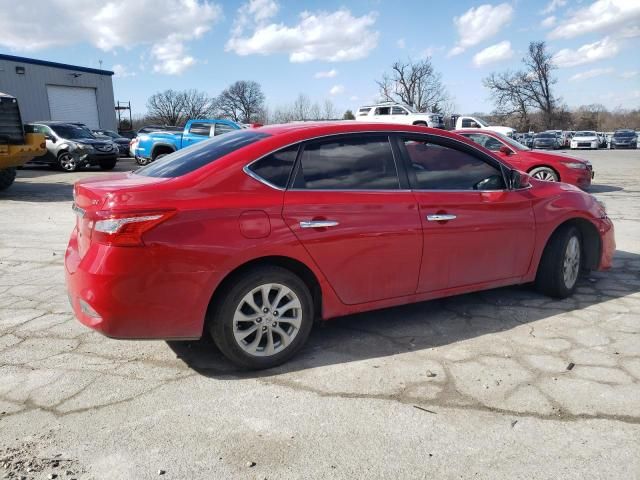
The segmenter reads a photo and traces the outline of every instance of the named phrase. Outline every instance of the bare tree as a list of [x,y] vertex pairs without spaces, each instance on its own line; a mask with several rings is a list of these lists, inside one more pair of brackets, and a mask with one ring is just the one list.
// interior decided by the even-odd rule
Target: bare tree
[[335,107],[333,103],[330,99],[325,99],[324,103],[323,104],[323,111],[322,118],[326,120],[331,120],[336,118],[338,114]]
[[294,102],[292,108],[293,120],[306,120],[310,119],[311,111],[311,102],[308,96],[300,93]]
[[211,98],[204,92],[193,89],[181,92],[183,99],[183,113],[186,119],[200,119],[212,117],[214,113],[214,100]]
[[528,55],[521,60],[525,69],[515,72],[492,73],[488,78],[484,79],[484,84],[490,91],[495,104],[497,113],[505,115],[515,115],[522,126],[528,128],[531,122],[530,118],[532,111],[539,111],[542,115],[544,127],[550,128],[556,119],[555,115],[560,112],[559,105],[559,99],[554,96],[552,90],[552,85],[556,83],[556,79],[552,77],[552,72],[556,68],[552,60],[552,56],[547,50],[545,42],[530,42],[528,51]]
[[158,119],[163,123],[169,125],[179,125],[183,124],[185,120],[184,109],[184,97],[180,92],[170,89],[152,95],[147,102],[148,115]]
[[254,81],[236,81],[219,95],[215,101],[215,106],[220,115],[231,119],[237,122],[247,123],[256,122],[264,118],[265,97],[259,84]]
[[392,101],[407,104],[422,112],[437,109],[438,105],[448,100],[448,94],[441,80],[441,75],[436,72],[430,57],[416,62],[409,60],[405,62],[397,61],[392,65],[390,74],[384,74],[381,80],[376,81],[381,97],[384,101]]

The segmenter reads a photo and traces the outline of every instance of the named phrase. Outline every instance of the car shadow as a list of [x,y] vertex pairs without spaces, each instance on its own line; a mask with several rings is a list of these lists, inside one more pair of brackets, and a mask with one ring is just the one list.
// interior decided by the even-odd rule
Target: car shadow
[[623,190],[623,187],[601,184],[593,184],[587,189],[588,193],[604,193],[615,192]]
[[[222,355],[207,334],[199,341],[174,341],[166,342],[178,357],[197,373],[212,378],[239,379],[275,376],[291,372],[340,363],[345,363],[390,356],[411,351],[425,350],[507,330],[542,319],[624,297],[640,291],[640,277],[638,266],[640,255],[617,250],[612,270],[605,272],[592,272],[589,276],[580,278],[575,296],[562,300],[556,300],[543,296],[527,285],[502,288],[347,316],[320,323],[314,327],[307,343],[295,357],[279,367],[261,371],[247,371],[234,366]],[[629,275],[636,278],[630,282]]]

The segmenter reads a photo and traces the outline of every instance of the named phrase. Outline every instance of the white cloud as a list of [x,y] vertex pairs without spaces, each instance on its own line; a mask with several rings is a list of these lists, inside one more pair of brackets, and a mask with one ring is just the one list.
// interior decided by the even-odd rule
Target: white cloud
[[169,35],[166,42],[155,44],[151,51],[151,55],[155,58],[156,62],[153,68],[154,72],[170,75],[177,75],[182,73],[188,68],[197,62],[193,57],[186,54],[184,45],[173,36],[175,35]]
[[401,38],[396,41],[396,45],[399,49],[403,49],[406,47],[406,43],[404,38]]
[[554,12],[557,9],[563,7],[567,4],[567,0],[551,0],[541,12],[543,14],[547,15]]
[[576,50],[568,49],[563,49],[559,51],[553,56],[553,60],[556,65],[560,67],[571,67],[591,63],[600,60],[610,58],[616,55],[619,50],[619,46],[617,42],[609,37],[606,37],[601,40],[590,44],[586,44],[580,47]]
[[472,8],[466,11],[462,16],[454,18],[453,22],[458,32],[459,39],[455,47],[450,50],[449,56],[457,55],[463,52],[468,48],[476,45],[494,36],[506,25],[512,20],[514,11],[512,6],[507,3],[504,3],[494,6],[487,4]]
[[377,18],[374,12],[355,18],[348,9],[342,8],[333,12],[320,12],[312,13],[307,11],[301,12],[299,23],[293,26],[287,26],[281,23],[257,24],[250,35],[245,36],[244,30],[234,29],[225,49],[242,56],[255,54],[266,55],[281,53],[288,54],[290,61],[295,63],[321,60],[333,62],[354,60],[366,57],[377,46],[378,32],[371,29]]
[[640,72],[636,71],[627,71],[620,74],[620,77],[624,79],[630,79],[636,77]]
[[114,72],[114,76],[117,78],[123,78],[136,76],[136,72],[132,72],[124,65],[120,64],[117,64],[113,65],[112,70]]
[[613,72],[613,68],[597,68],[578,73],[570,77],[568,81],[580,81],[600,76],[609,74]]
[[333,78],[337,76],[338,72],[336,69],[332,69],[328,71],[322,71],[318,72],[313,76],[316,78]]
[[337,95],[344,93],[345,89],[346,88],[342,85],[335,85],[329,90],[330,95],[334,96]]
[[[199,38],[213,26],[222,16],[222,8],[211,1],[181,0],[138,0],[134,2],[123,0],[84,0],[80,2],[67,0],[33,2],[22,2],[2,9],[12,13],[0,16],[0,46],[20,51],[31,51],[87,43],[105,51],[113,51],[119,48],[129,48],[146,44],[164,57],[163,51],[168,50],[168,31],[173,42],[180,44],[176,48],[185,51],[187,42]],[[174,66],[175,59],[169,58],[170,64],[164,65],[160,57],[152,55],[156,62],[154,69],[179,72]]]
[[511,47],[511,43],[508,41],[503,41],[486,48],[474,55],[473,62],[476,67],[479,67],[505,60],[512,58],[514,53]]
[[554,26],[556,22],[556,17],[552,15],[552,16],[547,17],[543,20],[542,21],[540,25],[544,28],[550,28]]
[[268,20],[276,15],[280,7],[275,0],[251,0],[247,3],[241,5],[237,12],[232,33],[233,36],[241,35],[245,28],[260,26],[264,25]]
[[577,9],[548,35],[550,39],[566,38],[572,38],[581,35],[594,32],[616,32],[621,28],[627,26],[632,28],[640,22],[640,2],[636,0],[597,0],[587,7]]

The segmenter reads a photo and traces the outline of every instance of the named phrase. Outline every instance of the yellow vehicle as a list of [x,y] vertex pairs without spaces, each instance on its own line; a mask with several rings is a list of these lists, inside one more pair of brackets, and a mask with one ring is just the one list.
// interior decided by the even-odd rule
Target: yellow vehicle
[[14,97],[0,92],[0,191],[7,188],[14,182],[16,175],[16,168],[23,165],[30,160],[46,153],[46,145],[44,135],[31,133],[25,135],[17,101]]

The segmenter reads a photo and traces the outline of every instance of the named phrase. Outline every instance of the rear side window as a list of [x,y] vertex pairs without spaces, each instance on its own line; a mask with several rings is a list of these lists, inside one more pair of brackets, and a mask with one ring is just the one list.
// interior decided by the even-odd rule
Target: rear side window
[[499,151],[503,144],[496,139],[488,135],[480,134],[462,134],[466,137],[491,151]]
[[196,170],[226,155],[269,136],[269,134],[252,130],[239,130],[203,141],[192,146],[179,150],[160,159],[134,172],[142,176],[169,178],[178,177]]
[[403,141],[410,163],[409,175],[415,189],[434,190],[500,190],[505,188],[504,180],[500,169],[464,151],[420,140],[404,139]]
[[308,144],[303,151],[294,183],[294,188],[298,188],[322,190],[366,190],[399,189],[399,179],[390,143],[388,137],[384,135],[372,135],[320,141]]
[[371,107],[366,107],[364,108],[360,108],[358,111],[358,115],[360,116],[364,116],[368,114],[371,110]]
[[391,108],[389,107],[379,107],[374,111],[375,115],[390,115],[391,111]]
[[286,188],[293,167],[299,150],[299,145],[294,145],[269,155],[251,164],[248,168],[251,172],[266,182],[274,186],[281,188]]
[[214,135],[219,135],[230,132],[236,130],[236,129],[231,126],[227,124],[221,123],[215,123]]

